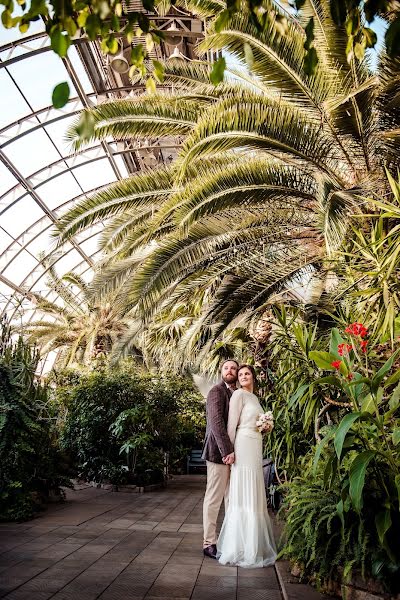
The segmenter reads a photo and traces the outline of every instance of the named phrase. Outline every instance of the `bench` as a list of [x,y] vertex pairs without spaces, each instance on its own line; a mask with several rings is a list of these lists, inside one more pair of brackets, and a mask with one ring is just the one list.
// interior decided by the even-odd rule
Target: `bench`
[[202,449],[192,449],[187,457],[187,469],[186,471],[189,475],[191,467],[195,471],[200,470],[206,471],[206,461],[201,457],[202,453]]

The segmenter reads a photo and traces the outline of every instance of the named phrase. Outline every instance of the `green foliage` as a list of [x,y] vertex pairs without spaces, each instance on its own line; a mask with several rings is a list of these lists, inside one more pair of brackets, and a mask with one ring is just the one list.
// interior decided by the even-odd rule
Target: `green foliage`
[[[380,579],[393,592],[399,591],[400,553],[397,541],[400,534],[400,508],[399,497],[400,463],[397,445],[400,422],[400,365],[396,362],[400,349],[395,352],[382,364],[373,347],[368,344],[368,329],[358,322],[347,326],[343,333],[333,328],[330,343],[332,366],[326,358],[327,352],[311,352],[309,358],[322,370],[336,370],[337,376],[317,377],[314,387],[316,391],[322,389],[327,406],[337,413],[321,431],[319,442],[307,455],[308,466],[302,480],[295,480],[288,486],[286,531],[288,538],[285,554],[300,563],[304,574],[316,573],[321,581],[329,579],[340,562],[345,576],[350,576],[353,569],[361,570],[362,574]],[[336,408],[339,404],[346,407],[346,414]],[[329,509],[323,510],[320,505],[329,502]],[[329,405],[333,397],[336,404]]]
[[[165,61],[163,77],[168,89],[122,101],[106,103],[84,111],[81,118],[92,122],[91,133],[82,135],[82,120],[73,123],[67,135],[76,150],[93,141],[109,139],[185,138],[176,160],[171,165],[121,181],[81,202],[61,217],[58,230],[60,244],[93,225],[108,222],[100,243],[105,255],[92,287],[101,295],[118,288],[118,303],[134,317],[139,329],[157,320],[157,332],[151,334],[152,343],[162,329],[180,329],[173,346],[175,359],[186,365],[201,364],[203,356],[233,328],[244,328],[285,290],[299,288],[310,275],[318,286],[321,266],[328,259],[335,260],[339,248],[349,232],[353,214],[368,213],[370,206],[364,199],[374,190],[384,199],[388,188],[385,168],[395,173],[399,147],[397,97],[400,64],[383,52],[376,72],[372,72],[367,59],[346,61],[347,31],[332,18],[328,2],[303,2],[298,22],[277,5],[258,6],[233,2],[211,19],[200,51],[229,52],[238,59],[239,69],[229,73],[215,86],[210,83],[210,65],[200,62]],[[312,73],[304,73],[304,44],[309,51],[318,49],[318,63]],[[212,1],[199,0],[198,5],[214,10]],[[119,350],[129,347],[129,329]],[[261,20],[254,20],[254,9]]]
[[[381,581],[388,590],[398,591],[399,555],[389,558],[381,542],[375,523],[376,513],[381,514],[380,498],[375,486],[376,482],[372,481],[362,517],[342,499],[338,478],[329,486],[325,485],[323,464],[319,472],[314,478],[309,472],[295,479],[288,486],[281,512],[285,515],[285,532],[286,542],[283,553],[299,566],[304,579],[312,578],[321,587],[326,587],[331,579],[345,581],[351,578],[352,571],[360,571],[364,577],[372,577]],[[382,533],[387,526],[388,522],[384,520],[380,529]],[[399,524],[397,516],[397,529]]]
[[126,482],[141,484],[162,480],[163,472],[164,453],[168,453],[171,468],[179,469],[188,449],[201,443],[204,431],[204,403],[189,379],[137,373],[128,363],[119,368],[80,376],[80,380],[72,386],[69,380],[66,386],[58,386],[57,397],[65,403],[68,410],[62,435],[62,446],[70,452],[76,461],[79,474],[86,479],[100,481],[109,480],[116,484]]
[[[1,21],[4,27],[9,29],[18,27],[22,34],[27,32],[31,23],[41,18],[45,21],[52,50],[62,58],[66,57],[73,38],[80,36],[86,36],[93,41],[100,37],[102,51],[106,54],[116,54],[120,48],[118,39],[122,33],[131,43],[135,35],[146,34],[147,51],[142,45],[137,46],[137,54],[136,59],[131,61],[134,69],[139,64],[144,67],[144,59],[155,43],[159,43],[163,33],[157,29],[144,12],[138,12],[130,11],[124,14],[123,5],[119,0],[60,0],[33,0],[27,3],[21,0],[16,3],[12,0],[1,0],[4,9],[1,15]],[[54,88],[52,97],[54,108],[62,108],[67,102],[69,98],[69,88],[67,83],[63,82]],[[142,0],[143,8],[147,11],[154,12],[154,0]],[[142,75],[147,71],[143,68]]]
[[318,370],[309,362],[314,348],[322,347],[324,335],[316,325],[304,323],[300,309],[273,307],[273,332],[265,355],[268,359],[268,369],[271,379],[265,399],[268,406],[273,406],[275,424],[274,429],[265,441],[265,454],[273,457],[281,477],[285,474],[290,479],[302,471],[302,458],[314,445],[314,425],[324,397],[314,385]]
[[31,342],[39,345],[41,354],[45,355],[52,351],[57,350],[56,364],[58,368],[73,365],[85,365],[106,360],[113,347],[128,328],[129,321],[124,314],[115,303],[115,295],[110,294],[99,299],[92,293],[87,283],[79,275],[72,273],[67,273],[61,277],[57,274],[52,260],[48,261],[43,259],[43,263],[47,269],[48,276],[47,281],[49,288],[55,292],[59,298],[60,302],[52,302],[37,293],[33,293],[36,300],[37,310],[40,317],[24,325],[19,331]]
[[214,62],[212,70],[210,76],[211,81],[214,85],[218,85],[219,83],[223,81],[225,68],[226,66],[226,62],[224,57],[220,57],[219,59]]
[[[393,3],[389,0],[370,0],[365,2],[361,0],[330,0],[329,5],[330,13],[334,23],[345,30],[347,38],[346,50],[347,58],[349,63],[355,58],[359,61],[363,60],[366,48],[374,48],[377,42],[377,37],[374,31],[365,25],[365,22],[372,23],[377,15],[387,20],[389,25],[385,34],[386,45],[389,56],[393,58],[398,56],[400,52],[400,16],[398,8],[393,10]],[[294,4],[297,11],[311,13],[306,29],[307,43],[310,39],[308,29],[314,18],[319,18],[328,7],[328,3],[319,1],[310,3],[306,0],[295,0]],[[304,48],[309,52],[306,43]],[[311,73],[315,71],[315,65]]]
[[57,417],[56,408],[49,402],[47,389],[35,379],[35,372],[38,362],[38,352],[30,347],[20,338],[14,343],[11,339],[9,326],[3,320],[1,324],[0,355],[0,520],[24,520],[31,517],[41,504],[45,502],[50,492],[61,494],[60,486],[71,486],[69,479],[63,474],[62,457],[58,449],[54,422]]
[[52,96],[52,103],[55,108],[62,108],[67,102],[69,98],[70,90],[68,82],[64,82],[59,84],[54,88]]
[[389,338],[393,349],[395,337],[400,333],[398,314],[400,303],[400,295],[398,274],[400,269],[400,180],[394,178],[388,173],[389,190],[384,199],[378,196],[364,199],[369,204],[370,213],[364,216],[359,215],[354,218],[349,238],[338,258],[336,269],[344,283],[336,294],[336,300],[342,301],[346,298],[362,315],[365,322],[370,323],[372,341],[386,342]]

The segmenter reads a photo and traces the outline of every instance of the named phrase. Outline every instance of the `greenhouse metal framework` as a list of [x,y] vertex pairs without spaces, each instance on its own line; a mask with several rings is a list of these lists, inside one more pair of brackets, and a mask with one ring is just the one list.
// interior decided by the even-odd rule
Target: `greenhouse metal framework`
[[[68,57],[61,59],[52,52],[49,39],[39,22],[38,31],[22,36],[15,30],[1,30],[0,45],[0,87],[2,91],[0,105],[0,315],[28,322],[35,313],[35,292],[57,303],[57,294],[46,287],[46,275],[49,256],[60,275],[72,270],[89,280],[98,255],[97,238],[103,225],[93,227],[77,235],[61,248],[56,248],[54,230],[61,214],[80,200],[107,185],[142,170],[171,162],[181,141],[175,137],[160,144],[158,140],[97,142],[73,154],[64,139],[67,128],[83,108],[96,105],[110,99],[131,97],[143,91],[143,86],[129,80],[127,63],[132,46],[123,36],[119,37],[121,65],[113,66],[112,57],[102,54],[99,42],[80,38],[73,40]],[[150,58],[167,58],[172,55],[193,59],[195,46],[204,33],[204,23],[182,10],[172,8],[165,17],[146,13],[166,35],[164,40],[151,51]],[[53,85],[68,80],[71,92],[69,101],[64,108],[57,110],[50,104]],[[136,11],[143,8],[140,0],[132,0],[124,6],[126,11]],[[133,45],[143,42],[142,38],[136,38]]]

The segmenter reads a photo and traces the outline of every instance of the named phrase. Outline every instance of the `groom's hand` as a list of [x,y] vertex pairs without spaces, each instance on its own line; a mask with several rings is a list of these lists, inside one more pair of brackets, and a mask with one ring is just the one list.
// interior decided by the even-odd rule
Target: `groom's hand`
[[235,456],[233,451],[231,454],[229,454],[222,458],[224,464],[228,465],[232,465],[234,463],[235,459]]

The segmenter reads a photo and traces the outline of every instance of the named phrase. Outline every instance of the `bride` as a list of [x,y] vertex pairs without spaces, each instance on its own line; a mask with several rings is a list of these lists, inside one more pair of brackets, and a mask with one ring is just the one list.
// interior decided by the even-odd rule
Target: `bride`
[[217,557],[221,564],[230,564],[242,567],[262,567],[272,565],[276,559],[276,549],[267,507],[262,467],[262,436],[257,429],[256,424],[259,414],[264,412],[254,392],[256,377],[253,366],[243,365],[238,369],[238,380],[241,387],[234,392],[230,400],[227,431],[234,446],[234,463],[231,469],[228,506],[217,543]]

